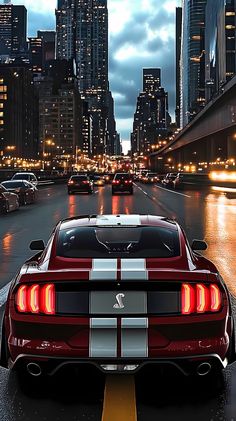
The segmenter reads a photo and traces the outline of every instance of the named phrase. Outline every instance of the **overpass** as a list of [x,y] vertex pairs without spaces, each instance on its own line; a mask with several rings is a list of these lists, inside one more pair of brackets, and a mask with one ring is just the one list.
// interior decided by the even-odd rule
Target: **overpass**
[[230,81],[221,88],[221,93],[210,101],[183,130],[176,135],[173,140],[157,152],[153,152],[150,156],[150,166],[154,169],[160,170],[167,166],[171,163],[170,167],[180,164],[191,164],[221,162],[231,159],[236,159],[236,75]]

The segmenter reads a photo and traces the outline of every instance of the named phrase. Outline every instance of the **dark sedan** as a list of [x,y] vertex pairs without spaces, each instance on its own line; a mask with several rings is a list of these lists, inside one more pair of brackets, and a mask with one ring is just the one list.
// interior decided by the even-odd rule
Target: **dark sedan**
[[18,195],[15,194],[8,191],[4,186],[0,185],[0,213],[8,213],[19,209],[19,202]]
[[68,194],[73,194],[77,192],[87,192],[88,194],[92,194],[93,192],[93,183],[87,175],[75,175],[71,176],[68,182]]
[[7,189],[7,191],[14,193],[18,195],[20,204],[23,205],[31,204],[35,202],[37,194],[37,188],[26,180],[13,180],[9,181],[6,181],[1,184]]

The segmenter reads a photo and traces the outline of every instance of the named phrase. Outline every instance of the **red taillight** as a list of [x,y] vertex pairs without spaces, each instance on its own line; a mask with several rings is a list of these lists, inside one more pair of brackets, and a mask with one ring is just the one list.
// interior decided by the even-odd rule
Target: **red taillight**
[[29,312],[38,314],[40,310],[39,303],[39,295],[40,289],[39,285],[34,285],[28,288],[27,296],[28,304],[28,308]]
[[119,180],[115,180],[111,183],[115,184],[119,184],[121,182]]
[[41,291],[41,304],[42,312],[45,314],[55,314],[55,288],[53,284],[48,284],[43,287]]
[[56,310],[55,307],[55,288],[54,284],[48,284],[40,286],[41,285],[24,285],[20,286],[16,294],[16,306],[18,311],[22,313],[27,313],[38,314],[40,313],[48,315],[54,315]]
[[209,290],[206,286],[201,284],[197,284],[196,286],[197,304],[197,312],[199,313],[203,313],[207,311],[209,311]]
[[89,181],[84,181],[81,183],[85,184],[89,184]]
[[70,185],[74,184],[74,181],[72,180],[71,179],[68,183],[68,185]]
[[187,283],[183,283],[181,291],[181,314],[187,315],[197,313],[202,314],[208,312],[215,312],[219,311],[222,305],[222,298],[220,290],[218,286],[214,284],[210,285],[209,287],[202,284],[191,285]]
[[219,289],[218,286],[213,284],[213,285],[210,286],[211,298],[211,311],[213,312],[218,312],[221,306],[221,294]]
[[26,312],[28,311],[27,302],[27,286],[25,285],[23,285],[19,287],[16,297],[16,305],[19,312]]
[[192,286],[188,284],[183,284],[182,287],[181,297],[182,299],[182,314],[190,314],[194,311],[195,305],[195,297],[194,290]]

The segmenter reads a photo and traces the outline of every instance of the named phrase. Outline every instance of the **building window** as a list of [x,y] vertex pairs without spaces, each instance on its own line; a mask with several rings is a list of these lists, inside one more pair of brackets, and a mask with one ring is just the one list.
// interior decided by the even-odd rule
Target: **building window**
[[2,85],[1,87],[0,85],[0,92],[7,92],[7,86],[6,85]]

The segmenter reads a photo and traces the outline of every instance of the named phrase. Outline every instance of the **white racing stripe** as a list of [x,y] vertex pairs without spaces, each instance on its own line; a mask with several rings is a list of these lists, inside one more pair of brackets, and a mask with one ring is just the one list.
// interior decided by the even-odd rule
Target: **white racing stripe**
[[117,259],[93,259],[92,265],[92,269],[90,272],[90,280],[117,280]]
[[90,321],[90,331],[89,352],[89,356],[94,358],[105,357],[103,358],[110,357],[117,357],[117,318],[91,318]]
[[146,259],[121,259],[121,280],[148,280],[148,272],[146,268]]
[[128,226],[137,226],[141,225],[140,215],[132,215],[122,214],[120,215],[110,215],[102,216],[104,215],[97,216],[96,221],[96,225],[101,226]]
[[0,291],[0,307],[2,307],[5,303],[7,299],[8,293],[10,288],[11,282],[8,283],[8,284],[3,287]]
[[148,357],[148,318],[123,318],[121,322],[121,357],[127,358],[134,357]]

